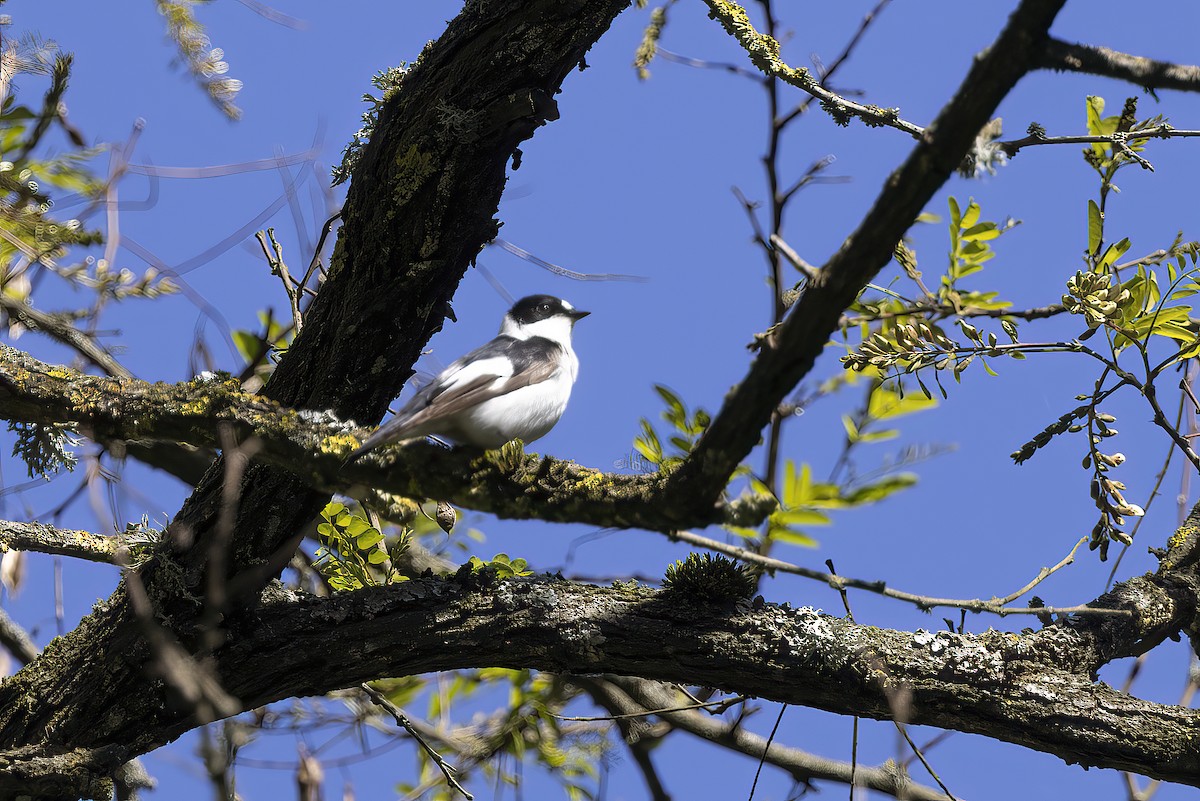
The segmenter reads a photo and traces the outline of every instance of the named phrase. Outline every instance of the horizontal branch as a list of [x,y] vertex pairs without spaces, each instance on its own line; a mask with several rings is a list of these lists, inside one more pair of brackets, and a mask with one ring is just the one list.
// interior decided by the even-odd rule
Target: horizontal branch
[[1114,144],[1131,159],[1139,162],[1147,169],[1153,169],[1148,162],[1129,147],[1128,143],[1138,140],[1200,137],[1200,131],[1175,129],[1165,123],[1155,127],[1120,133],[1104,135],[1080,135],[1050,136],[1034,133],[1020,139],[994,142],[993,146],[1011,157],[1025,147],[1070,144]]
[[1082,614],[1125,616],[1131,614],[1128,610],[1115,608],[1097,608],[1085,606],[1065,607],[1011,607],[1007,605],[1028,592],[1059,569],[1073,562],[1075,552],[1088,538],[1081,538],[1066,557],[1053,567],[1043,567],[1035,578],[1020,589],[1003,597],[964,599],[945,598],[905,592],[891,587],[883,580],[867,581],[811,569],[745,548],[686,531],[678,531],[669,535],[670,539],[726,555],[748,563],[761,566],[771,573],[786,573],[821,582],[838,591],[849,589],[863,590],[912,604],[922,611],[928,611],[940,607],[949,607],[977,613],[986,612],[1004,617],[1011,615],[1031,615],[1036,616]]
[[769,513],[773,500],[665,505],[661,498],[670,474],[634,475],[606,473],[549,457],[539,457],[512,449],[484,452],[467,448],[449,450],[423,443],[385,448],[345,466],[345,458],[369,431],[327,414],[287,410],[267,399],[241,391],[236,382],[199,379],[174,385],[85,375],[64,367],[47,365],[10,347],[0,345],[0,406],[6,419],[31,423],[73,423],[98,442],[165,441],[220,448],[222,428],[230,430],[239,441],[258,439],[256,460],[285,468],[319,490],[342,491],[361,485],[412,498],[434,498],[503,517],[668,531],[682,527],[739,521],[749,526]]
[[29,523],[0,520],[0,552],[10,549],[68,556],[88,561],[113,564],[120,544],[118,537],[104,536],[85,531],[60,529],[42,523]]
[[1041,69],[1087,73],[1126,81],[1147,90],[1170,89],[1185,91],[1200,91],[1200,66],[1183,65],[1136,56],[1099,46],[1066,42],[1050,37],[1043,45],[1034,66]]
[[[488,574],[464,572],[445,579],[426,578],[319,599],[275,588],[238,628],[239,635],[213,654],[213,665],[225,690],[247,710],[292,696],[316,695],[381,677],[490,666],[580,674],[614,673],[688,685],[719,686],[728,691],[843,714],[891,720],[893,695],[903,687],[910,693],[907,722],[975,733],[1055,755],[1071,763],[1125,770],[1200,787],[1200,769],[1192,745],[1200,736],[1200,710],[1142,701],[1093,680],[1094,662],[1148,647],[1195,621],[1195,586],[1176,575],[1134,579],[1095,603],[1133,608],[1132,619],[1067,620],[1032,633],[908,632],[861,625],[808,608],[714,601],[673,592],[623,586],[602,588],[545,577],[496,580]],[[126,759],[169,741],[191,727],[190,709],[149,702],[138,720],[98,724],[72,741],[81,750],[126,745],[114,759]],[[28,713],[17,700],[36,688],[37,675],[22,673],[0,687],[0,729],[17,725]],[[148,654],[126,653],[133,666]]]

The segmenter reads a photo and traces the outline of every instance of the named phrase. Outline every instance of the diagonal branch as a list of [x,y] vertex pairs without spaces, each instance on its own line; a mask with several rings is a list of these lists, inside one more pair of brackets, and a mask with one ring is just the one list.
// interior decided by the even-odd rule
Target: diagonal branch
[[732,391],[695,450],[672,479],[673,487],[689,497],[717,497],[738,464],[753,448],[781,401],[811,369],[837,325],[841,314],[876,273],[890,260],[894,247],[938,189],[944,184],[972,147],[977,134],[1018,81],[1032,67],[1048,29],[1065,0],[1023,0],[995,42],[976,59],[960,87],[926,131],[903,165],[891,176],[862,222],[817,276],[764,347],[740,385]]
[[0,308],[11,318],[31,330],[42,333],[72,348],[90,362],[112,376],[130,377],[133,375],[109,353],[92,339],[73,325],[61,315],[44,312],[13,297],[0,292]]
[[854,767],[848,762],[824,758],[802,750],[775,743],[767,747],[766,738],[716,717],[699,713],[693,710],[669,710],[679,703],[663,685],[636,678],[606,677],[614,687],[614,694],[635,709],[642,710],[648,707],[669,708],[654,714],[674,728],[757,759],[765,757],[766,763],[787,771],[797,783],[808,783],[814,780],[826,780],[868,788],[884,794],[912,801],[946,801],[946,795],[915,782],[892,762],[882,767]]
[[744,7],[729,0],[705,0],[709,7],[711,16],[718,20],[729,34],[733,36],[748,53],[752,62],[761,72],[802,90],[821,102],[823,108],[840,124],[846,124],[852,116],[872,127],[890,127],[905,132],[917,140],[925,133],[924,129],[900,117],[898,109],[862,104],[849,100],[829,90],[805,68],[793,68],[781,59],[779,42],[755,29]]

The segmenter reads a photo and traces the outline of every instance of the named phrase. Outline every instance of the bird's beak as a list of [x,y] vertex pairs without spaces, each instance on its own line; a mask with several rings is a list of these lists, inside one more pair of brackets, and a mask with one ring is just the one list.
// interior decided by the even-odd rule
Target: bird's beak
[[577,310],[573,310],[567,314],[573,321],[577,321],[589,315],[592,312],[586,311]]

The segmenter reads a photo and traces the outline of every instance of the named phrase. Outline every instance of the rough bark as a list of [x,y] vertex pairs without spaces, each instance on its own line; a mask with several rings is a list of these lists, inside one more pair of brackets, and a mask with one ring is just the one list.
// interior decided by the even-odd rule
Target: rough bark
[[[382,676],[491,665],[579,673],[615,673],[726,689],[845,714],[892,718],[897,689],[908,691],[908,721],[977,733],[1058,755],[1069,762],[1117,768],[1200,787],[1200,765],[1191,746],[1200,734],[1200,712],[1146,702],[1095,683],[1095,671],[1110,659],[1144,652],[1169,636],[1197,634],[1196,520],[1176,539],[1158,574],[1128,582],[1096,604],[1129,611],[1129,615],[1071,619],[1027,635],[902,632],[863,626],[815,612],[750,602],[722,606],[670,592],[582,586],[546,578],[497,582],[469,573],[320,599],[272,589],[255,604],[209,607],[204,592],[208,558],[218,551],[246,599],[256,595],[327,495],[330,458],[311,447],[316,474],[296,475],[273,463],[252,464],[238,480],[240,502],[226,551],[218,549],[227,464],[214,463],[172,525],[172,540],[91,615],[0,688],[0,799],[31,789],[42,798],[102,793],[113,770],[132,757],[170,741],[197,724],[197,708],[151,672],[159,659],[146,633],[168,626],[243,709],[297,695],[319,694]],[[495,230],[494,214],[508,163],[518,144],[555,113],[553,95],[626,1],[470,2],[389,99],[350,191],[330,276],[260,401],[242,399],[273,421],[303,419],[270,403],[366,422],[378,419],[442,320],[463,271]],[[1061,1],[1024,0],[993,47],[976,61],[961,88],[886,186],[861,226],[803,296],[726,405],[665,502],[669,514],[709,515],[731,469],[748,453],[782,396],[807,372],[849,301],[885,262],[903,232],[968,151],[977,131],[1036,58]],[[12,374],[4,384],[6,412],[31,420],[34,406],[13,390],[30,377]],[[101,402],[85,419],[100,437],[115,418]],[[182,413],[170,423],[212,437],[219,414],[202,427]],[[225,629],[214,644],[198,619],[213,612]],[[433,458],[418,451],[403,467],[413,473]],[[137,593],[145,593],[155,615],[135,614]],[[199,386],[177,405],[206,397]],[[83,394],[72,410],[103,396]],[[709,498],[699,511],[688,508],[696,497]],[[129,399],[135,384],[114,384]]]
[[[304,329],[281,362],[262,394],[288,407],[333,411],[339,418],[374,422],[408,377],[423,345],[441,326],[455,288],[473,258],[496,231],[495,215],[509,160],[520,143],[557,113],[553,95],[628,0],[503,2],[469,2],[440,39],[427,48],[398,91],[385,102],[373,139],[354,175],[328,280],[307,314]],[[0,690],[0,749],[18,749],[36,743],[49,752],[96,743],[142,742],[140,722],[163,712],[170,702],[147,675],[152,655],[125,591],[121,590]],[[219,553],[229,575],[240,575],[243,594],[251,595],[286,559],[296,535],[329,497],[293,474],[269,465],[251,465],[241,477],[237,516],[229,531],[221,531],[222,496],[227,467],[218,459],[173,521],[172,540],[178,550],[153,561],[140,571],[150,602],[188,647],[198,647],[190,631],[199,612],[233,612],[237,607],[204,610],[202,600],[208,556]],[[213,548],[227,533],[229,548]]]
[[[1069,763],[1131,770],[1151,777],[1200,786],[1200,764],[1192,745],[1200,735],[1200,711],[1143,701],[1093,680],[1097,662],[1134,653],[1194,624],[1197,583],[1193,564],[1183,575],[1169,570],[1119,586],[1095,604],[1131,610],[1127,619],[1075,618],[1024,635],[993,631],[977,634],[907,632],[860,625],[807,608],[792,609],[748,601],[720,603],[672,592],[630,587],[600,588],[549,578],[497,580],[467,571],[446,579],[428,578],[321,599],[273,587],[253,614],[240,619],[233,637],[214,653],[215,670],[226,690],[247,709],[289,697],[320,694],[382,676],[408,675],[486,665],[546,670],[562,674],[612,673],[703,686],[841,713],[889,720],[895,713],[895,697],[907,691],[907,721],[980,734],[1057,755]],[[10,765],[55,758],[99,774],[123,760],[172,740],[196,724],[189,708],[165,704],[157,691],[138,699],[138,717],[96,721],[101,732],[75,742],[76,752],[51,743],[6,756]],[[21,673],[13,682],[28,691],[54,692]],[[56,659],[64,649],[52,644],[43,658]]]
[[255,439],[256,460],[288,471],[311,487],[338,492],[357,485],[414,498],[434,497],[457,505],[510,518],[586,523],[604,527],[635,527],[663,532],[724,522],[755,526],[774,506],[774,499],[763,497],[728,503],[663,503],[663,490],[670,478],[667,472],[645,475],[610,474],[549,457],[539,457],[511,449],[486,453],[467,448],[450,451],[424,443],[387,448],[345,466],[344,459],[368,432],[328,414],[298,412],[242,391],[236,382],[196,380],[179,384],[150,384],[130,378],[118,379],[85,375],[65,367],[48,365],[0,344],[0,402],[8,419],[36,423],[75,422],[87,436],[117,450],[130,441],[183,443],[203,447],[220,447],[223,434],[241,441]]

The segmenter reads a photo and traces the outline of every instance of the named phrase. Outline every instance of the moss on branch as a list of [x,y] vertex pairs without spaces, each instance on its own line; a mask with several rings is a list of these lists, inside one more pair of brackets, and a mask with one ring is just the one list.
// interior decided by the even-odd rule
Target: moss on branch
[[95,440],[116,447],[129,440],[181,442],[196,446],[219,447],[223,428],[242,442],[254,437],[260,446],[256,459],[287,469],[318,489],[337,492],[359,485],[410,497],[430,497],[509,518],[586,523],[601,526],[635,527],[665,531],[722,522],[751,523],[769,513],[774,503],[768,499],[737,504],[664,502],[671,474],[632,475],[607,473],[562,460],[525,453],[516,447],[486,452],[465,448],[452,451],[421,443],[386,448],[345,466],[342,462],[368,432],[329,413],[290,410],[262,397],[243,392],[235,381],[203,380],[166,384],[85,375],[64,367],[46,365],[8,346],[0,345],[0,402],[8,419],[42,424],[73,422]]

